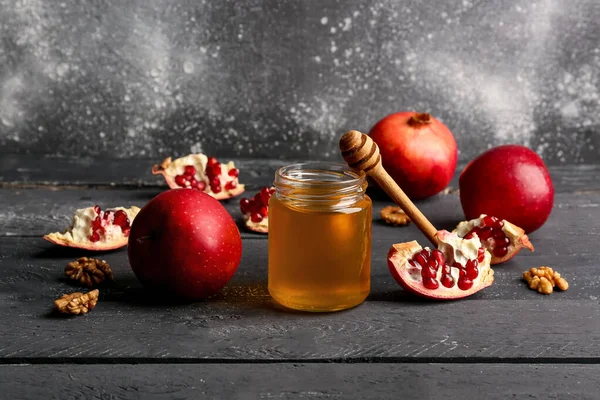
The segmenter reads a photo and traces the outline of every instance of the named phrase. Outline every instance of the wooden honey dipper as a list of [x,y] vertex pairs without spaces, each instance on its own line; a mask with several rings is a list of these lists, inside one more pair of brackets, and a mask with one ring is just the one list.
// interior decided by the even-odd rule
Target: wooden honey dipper
[[382,166],[380,153],[377,144],[367,135],[355,130],[351,130],[344,134],[340,140],[339,145],[343,157],[346,163],[353,169],[357,171],[363,171],[374,179],[378,184],[390,197],[410,218],[433,245],[437,247],[438,243],[436,235],[437,230],[431,223],[412,202],[404,192],[390,176]]

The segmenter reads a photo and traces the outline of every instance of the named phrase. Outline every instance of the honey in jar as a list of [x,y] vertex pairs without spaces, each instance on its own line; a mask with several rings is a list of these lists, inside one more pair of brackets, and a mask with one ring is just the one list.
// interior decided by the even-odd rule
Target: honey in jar
[[365,191],[367,185],[364,173],[359,173],[342,164],[311,162],[282,167],[276,172],[274,185],[276,190],[269,203],[269,232],[268,289],[275,301],[288,308],[307,311],[324,312],[346,309],[362,303],[370,291],[371,227],[372,204]]

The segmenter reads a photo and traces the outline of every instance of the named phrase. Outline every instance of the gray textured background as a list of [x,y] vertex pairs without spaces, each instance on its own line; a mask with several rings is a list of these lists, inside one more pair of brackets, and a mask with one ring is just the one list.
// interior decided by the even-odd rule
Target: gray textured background
[[600,0],[406,0],[402,1],[382,0],[235,0],[189,1],[144,0],[100,1],[0,0],[0,153],[25,152],[65,156],[158,157],[202,151],[222,157],[321,158],[337,157],[337,138],[348,129],[368,130],[378,119],[391,112],[409,109],[430,112],[445,122],[456,136],[463,162],[490,146],[506,143],[524,143],[540,153],[549,164],[600,162]]

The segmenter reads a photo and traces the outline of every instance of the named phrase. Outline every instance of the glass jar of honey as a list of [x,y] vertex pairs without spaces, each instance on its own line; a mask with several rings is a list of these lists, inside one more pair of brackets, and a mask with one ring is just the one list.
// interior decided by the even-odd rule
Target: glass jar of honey
[[288,308],[305,311],[324,312],[346,309],[358,305],[364,301],[370,290],[371,235],[372,202],[365,192],[367,185],[365,174],[353,171],[346,165],[322,162],[309,162],[285,166],[276,171],[274,184],[276,191],[269,201],[268,270],[268,290],[275,301]]

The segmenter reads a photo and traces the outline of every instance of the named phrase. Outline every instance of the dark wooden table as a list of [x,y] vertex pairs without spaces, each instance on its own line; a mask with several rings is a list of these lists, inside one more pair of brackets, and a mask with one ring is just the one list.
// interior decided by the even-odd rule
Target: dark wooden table
[[[243,260],[234,279],[214,300],[192,304],[163,304],[147,296],[130,270],[125,248],[99,255],[112,265],[116,278],[114,285],[102,290],[98,306],[86,316],[64,318],[52,312],[52,301],[63,293],[79,289],[62,277],[66,263],[88,253],[57,247],[41,239],[43,234],[66,227],[75,209],[96,204],[108,207],[143,205],[166,187],[149,172],[153,161],[125,160],[118,161],[58,159],[4,156],[0,162],[0,384],[0,398],[12,399],[129,398],[354,398],[358,399],[407,398],[524,398],[595,399],[600,397],[600,229],[600,166],[571,166],[551,169],[556,191],[554,212],[544,227],[530,236],[537,251],[523,254],[496,268],[496,284],[470,298],[453,302],[428,302],[407,295],[396,284],[386,268],[386,252],[393,243],[415,239],[426,242],[414,226],[401,228],[384,225],[377,214],[388,201],[374,201],[372,292],[365,304],[344,312],[317,315],[284,311],[275,305],[266,291],[267,267],[267,237],[242,230],[244,250]],[[547,264],[559,270],[570,283],[569,291],[544,296],[528,289],[520,279],[524,269]],[[463,217],[456,191],[417,203],[437,227],[451,228]],[[240,160],[241,177],[251,192],[271,182],[274,168],[284,162]],[[223,203],[239,221],[238,199]]]

